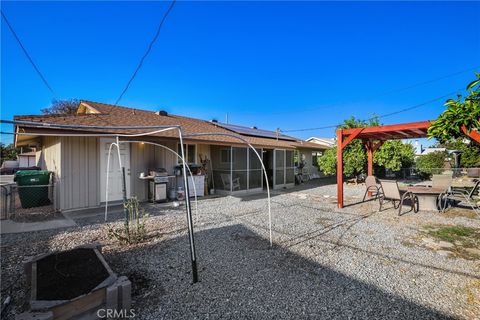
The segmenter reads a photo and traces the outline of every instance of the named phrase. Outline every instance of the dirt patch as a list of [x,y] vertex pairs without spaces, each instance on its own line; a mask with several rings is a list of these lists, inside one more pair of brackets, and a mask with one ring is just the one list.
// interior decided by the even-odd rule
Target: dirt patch
[[477,214],[470,208],[460,208],[456,207],[458,208],[451,208],[442,213],[445,217],[453,218],[458,217],[464,217],[473,219],[478,218]]
[[[65,219],[65,217],[59,212],[53,212],[52,206],[45,206],[47,207],[34,208],[18,210],[19,211],[10,217],[11,220],[17,222],[40,222]],[[35,208],[37,210],[31,210]]]
[[56,253],[42,259],[37,262],[37,300],[69,300],[81,295],[89,292],[93,289],[109,276],[107,271],[92,249],[81,248],[72,250]]

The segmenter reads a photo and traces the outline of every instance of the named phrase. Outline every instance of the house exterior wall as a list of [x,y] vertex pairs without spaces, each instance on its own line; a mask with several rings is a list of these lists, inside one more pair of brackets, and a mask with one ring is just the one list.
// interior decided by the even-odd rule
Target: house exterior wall
[[[136,195],[140,202],[148,199],[148,186],[147,181],[138,178],[143,171],[147,176],[149,171],[158,168],[165,168],[169,175],[173,175],[173,170],[177,163],[177,156],[170,151],[164,148],[150,144],[132,143],[130,151],[131,185],[131,196]],[[167,147],[176,152],[177,150],[177,142],[158,142],[158,143]]]
[[60,208],[63,210],[69,210],[95,207],[100,204],[100,169],[99,146],[99,139],[95,137],[61,137],[61,169],[60,182],[61,186],[60,191]]
[[98,206],[100,202],[99,183],[99,168],[98,145],[98,138],[92,137],[42,137],[42,148],[36,153],[37,165],[43,169],[54,172],[55,198],[55,207],[64,211],[94,207]]
[[32,156],[18,156],[18,159],[19,167],[31,167],[36,165],[36,156]]
[[42,138],[42,145],[41,149],[38,149],[36,153],[36,162],[39,167],[44,170],[48,170],[54,172],[53,178],[55,203],[55,207],[61,209],[60,205],[61,183],[61,144],[60,137],[48,136]]

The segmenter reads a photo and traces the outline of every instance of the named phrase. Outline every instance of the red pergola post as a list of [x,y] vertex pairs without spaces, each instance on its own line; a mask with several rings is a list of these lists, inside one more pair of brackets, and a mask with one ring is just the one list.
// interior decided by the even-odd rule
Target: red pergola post
[[343,129],[339,129],[336,131],[337,137],[337,198],[338,208],[343,208],[343,149],[354,139],[365,129],[363,128],[354,128],[344,141],[343,136]]
[[343,206],[343,151],[343,146],[342,148],[343,142],[343,131],[344,130],[340,129],[336,131],[337,137],[337,198],[338,208],[342,208]]
[[371,141],[367,141],[365,145],[366,145],[368,161],[367,172],[368,177],[373,175],[373,148],[372,143]]

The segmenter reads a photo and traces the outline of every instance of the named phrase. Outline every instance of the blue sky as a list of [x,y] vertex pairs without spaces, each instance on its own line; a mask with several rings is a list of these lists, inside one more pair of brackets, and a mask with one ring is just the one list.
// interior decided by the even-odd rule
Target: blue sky
[[[172,113],[206,119],[224,120],[227,112],[231,123],[270,129],[280,128],[284,130],[333,125],[353,115],[361,118],[388,113],[428,101],[464,87],[474,78],[473,70],[405,90],[400,89],[473,68],[480,72],[480,53],[479,2],[178,2],[168,18],[158,40],[133,83],[119,104],[154,110],[164,109]],[[57,94],[57,98],[77,98],[109,103],[115,102],[149,43],[169,2],[2,2],[2,9],[33,58]],[[52,96],[27,60],[2,19],[1,42],[1,119],[11,119],[14,114],[38,114],[40,109],[48,106]],[[441,100],[410,111],[381,119],[384,124],[434,119],[444,108]],[[320,136],[333,137],[334,129],[291,133],[299,137]],[[4,142],[12,141],[10,137],[1,137]],[[11,127],[2,126],[3,130],[11,131]]]

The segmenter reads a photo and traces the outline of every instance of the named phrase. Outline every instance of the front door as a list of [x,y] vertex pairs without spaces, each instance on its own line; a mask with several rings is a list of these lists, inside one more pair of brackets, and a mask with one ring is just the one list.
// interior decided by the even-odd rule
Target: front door
[[[108,201],[115,201],[123,199],[122,184],[122,171],[119,164],[117,148],[114,145],[111,149],[109,172],[108,195]],[[106,202],[106,191],[107,161],[110,144],[116,140],[107,138],[100,138],[100,171],[101,201]],[[120,143],[120,151],[121,163],[125,168],[125,174],[127,197],[130,197],[130,147],[129,143]]]

